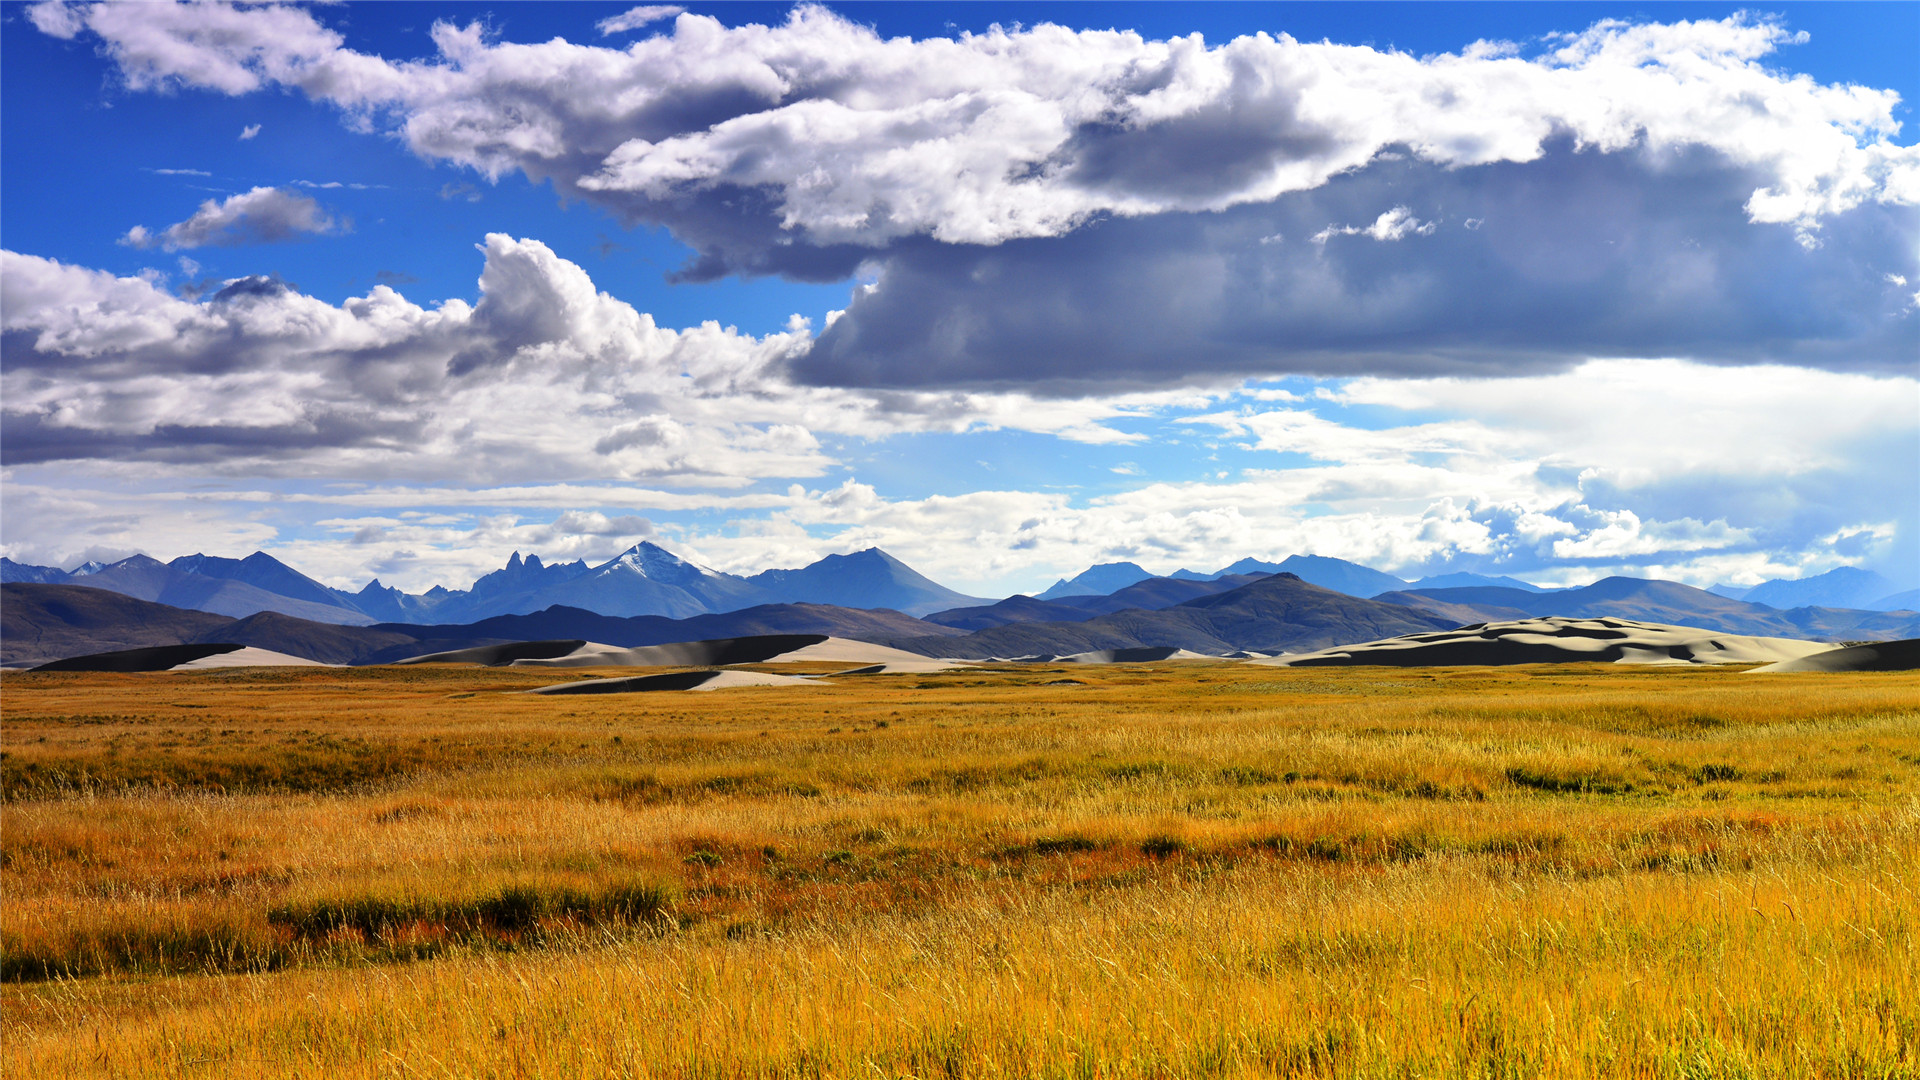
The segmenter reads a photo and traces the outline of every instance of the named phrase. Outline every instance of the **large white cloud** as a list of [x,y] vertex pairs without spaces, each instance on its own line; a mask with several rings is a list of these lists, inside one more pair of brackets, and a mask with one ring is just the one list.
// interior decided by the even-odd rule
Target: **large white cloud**
[[[190,486],[109,462],[53,463],[13,472],[6,485],[9,555],[54,563],[141,547],[161,555],[258,545],[264,520],[281,523],[272,550],[329,581],[356,585],[372,573],[410,588],[467,582],[517,549],[553,558],[599,558],[648,537],[723,569],[750,572],[878,544],[941,580],[982,593],[1039,587],[1093,563],[1129,558],[1158,571],[1216,568],[1248,554],[1273,559],[1301,551],[1353,559],[1410,576],[1461,568],[1576,585],[1610,572],[1749,582],[1857,563],[1911,576],[1920,494],[1920,381],[1782,368],[1755,368],[1751,387],[1732,386],[1709,366],[1670,360],[1589,363],[1573,373],[1506,380],[1360,380],[1297,395],[1262,389],[1140,410],[1151,441],[1124,452],[1233,460],[1235,466],[1204,478],[1090,492],[1025,484],[937,495],[882,492],[878,473],[722,490],[615,482],[477,485],[219,482],[194,469]],[[933,471],[965,465],[979,444],[958,444]],[[1072,479],[1066,455],[1050,477]]]
[[1260,34],[1210,46],[1197,36],[1154,42],[1132,32],[1070,30],[1054,25],[923,40],[886,39],[821,7],[800,5],[782,25],[727,27],[711,17],[680,13],[673,31],[617,49],[556,40],[532,45],[489,41],[479,24],[434,26],[439,55],[430,62],[394,62],[354,51],[307,11],[277,5],[47,4],[30,9],[35,25],[58,36],[97,35],[134,88],[188,85],[236,94],[284,84],[371,118],[386,109],[415,151],[497,175],[517,169],[637,215],[672,222],[687,199],[716,186],[765,190],[781,229],[816,244],[880,244],[914,234],[962,244],[1061,234],[1094,215],[1216,210],[1318,186],[1395,148],[1448,167],[1536,160],[1555,137],[1600,151],[1706,147],[1763,177],[1746,204],[1752,219],[1817,229],[1821,219],[1868,201],[1920,202],[1920,150],[1893,144],[1895,94],[1857,86],[1826,86],[1771,71],[1762,60],[1794,37],[1775,22],[1747,17],[1666,25],[1601,22],[1529,60],[1496,43],[1431,57]]
[[1449,170],[1411,160],[1383,161],[1314,189],[1216,213],[1174,213],[1097,223],[1059,238],[1016,240],[995,246],[906,243],[887,254],[872,289],[862,290],[797,365],[803,380],[834,385],[965,386],[1058,383],[1064,392],[1086,392],[1086,383],[1146,385],[1225,374],[1511,375],[1574,367],[1589,357],[1679,356],[1726,364],[1782,363],[1850,370],[1909,372],[1920,336],[1909,293],[1887,277],[1920,275],[1920,215],[1907,206],[1866,205],[1828,221],[1823,246],[1806,251],[1786,227],[1752,225],[1740,206],[1755,177],[1706,152],[1582,154],[1562,144],[1537,162]]
[[818,6],[801,5],[779,26],[732,26],[684,12],[667,32],[625,46],[496,41],[477,24],[434,26],[435,57],[401,62],[349,49],[317,16],[295,7],[163,4],[36,6],[30,14],[48,34],[97,37],[133,89],[193,86],[236,95],[282,85],[343,108],[351,123],[397,135],[417,154],[497,177],[517,171],[634,222],[663,224],[698,252],[682,273],[697,279],[743,272],[840,281],[865,264],[878,279],[793,369],[813,385],[985,388],[1121,381],[1138,386],[1256,373],[1500,373],[1568,367],[1589,356],[1683,355],[1713,361],[1899,370],[1920,336],[1908,296],[1882,296],[1885,276],[1920,277],[1920,147],[1898,145],[1894,92],[1818,83],[1768,66],[1797,37],[1777,22],[1749,16],[1667,24],[1597,23],[1528,58],[1497,42],[1430,57],[1261,34],[1219,43],[1047,26],[921,40],[889,39]]
[[456,475],[494,483],[573,476],[647,479],[670,484],[737,486],[762,478],[816,477],[831,463],[816,435],[879,437],[903,431],[1016,427],[1093,444],[1135,438],[1104,423],[1173,396],[1042,402],[1018,395],[841,391],[793,386],[785,362],[812,339],[804,321],[759,338],[711,323],[674,330],[599,290],[583,270],[538,242],[488,235],[477,303],[455,298],[426,309],[385,285],[334,306],[266,278],[237,279],[204,301],[181,300],[150,278],[126,278],[17,252],[0,252],[0,389],[4,389],[4,445],[8,464],[91,459],[166,463],[215,471],[428,479]]

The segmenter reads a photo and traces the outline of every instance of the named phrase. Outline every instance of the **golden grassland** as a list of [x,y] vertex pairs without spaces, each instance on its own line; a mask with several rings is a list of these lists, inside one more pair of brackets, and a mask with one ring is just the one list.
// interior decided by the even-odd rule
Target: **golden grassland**
[[458,668],[221,670],[184,675],[9,674],[2,685],[4,825],[0,827],[0,1067],[7,1076],[1630,1076],[1920,1077],[1920,674],[1752,676],[1709,668],[1281,669],[1200,663],[1110,667],[1024,667],[847,679],[820,687],[557,698],[504,693],[580,673]]

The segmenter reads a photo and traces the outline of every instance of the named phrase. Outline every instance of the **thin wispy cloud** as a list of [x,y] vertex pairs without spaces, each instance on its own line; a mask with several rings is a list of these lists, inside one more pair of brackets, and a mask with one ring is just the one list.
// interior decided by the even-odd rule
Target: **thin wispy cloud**
[[684,12],[686,8],[676,5],[644,5],[634,7],[621,14],[599,21],[596,26],[602,36],[606,36],[628,32],[675,17]]
[[284,242],[307,236],[337,233],[345,229],[345,223],[326,212],[314,199],[282,188],[259,187],[221,201],[209,199],[190,218],[154,231],[137,224],[122,237],[119,243],[136,248],[172,251],[204,247],[227,247],[247,244]]

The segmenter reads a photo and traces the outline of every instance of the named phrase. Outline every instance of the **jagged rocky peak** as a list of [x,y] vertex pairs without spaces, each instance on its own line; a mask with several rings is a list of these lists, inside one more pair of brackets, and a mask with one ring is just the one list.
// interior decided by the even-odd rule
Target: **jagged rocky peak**
[[523,557],[516,549],[507,562],[505,569],[510,571],[519,570],[536,573],[546,568],[540,556],[536,554],[530,554]]
[[577,561],[570,564],[545,564],[538,555],[525,555],[515,550],[502,568],[483,575],[472,584],[471,593],[476,596],[500,596],[560,583],[587,571],[586,564]]

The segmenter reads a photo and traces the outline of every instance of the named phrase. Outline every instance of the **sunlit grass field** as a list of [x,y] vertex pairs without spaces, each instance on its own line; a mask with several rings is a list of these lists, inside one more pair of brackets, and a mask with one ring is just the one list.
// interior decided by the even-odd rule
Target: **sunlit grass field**
[[4,820],[0,825],[0,1065],[8,1076],[749,1076],[1920,1077],[1920,674],[1751,676],[1732,671],[1571,665],[1497,670],[1284,669],[1198,664],[1028,667],[844,679],[822,687],[554,698],[509,693],[579,673],[451,668],[227,670],[183,675],[9,674],[2,685]]

